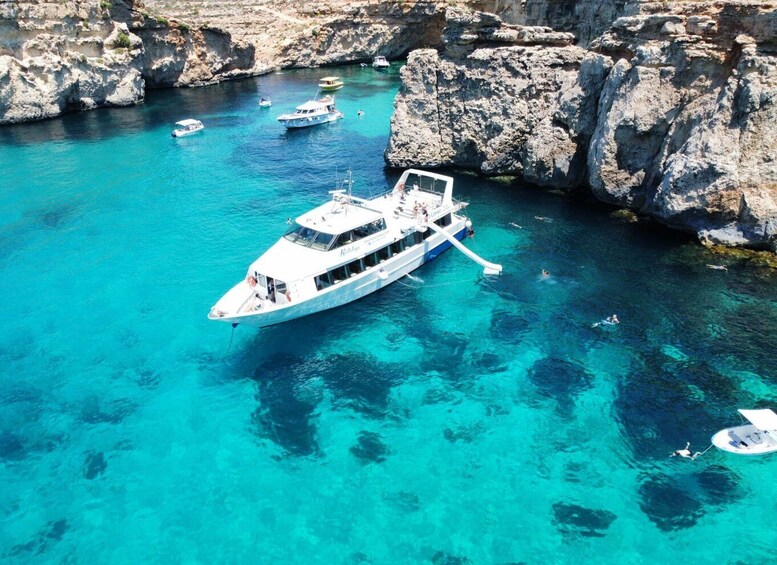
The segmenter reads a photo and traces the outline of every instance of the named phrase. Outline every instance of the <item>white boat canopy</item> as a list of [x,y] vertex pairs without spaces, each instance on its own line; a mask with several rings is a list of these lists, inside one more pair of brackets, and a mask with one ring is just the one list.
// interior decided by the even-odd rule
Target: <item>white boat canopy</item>
[[738,411],[757,428],[762,431],[777,431],[777,414],[770,409],[751,410],[739,409]]
[[176,122],[176,125],[178,125],[183,127],[199,125],[202,123],[198,120],[190,119],[187,119]]

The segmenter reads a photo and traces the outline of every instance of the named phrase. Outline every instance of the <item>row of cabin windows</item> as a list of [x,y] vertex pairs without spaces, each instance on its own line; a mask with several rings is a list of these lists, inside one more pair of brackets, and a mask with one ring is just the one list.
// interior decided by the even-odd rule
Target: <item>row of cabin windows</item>
[[[407,235],[402,239],[392,243],[364,257],[330,270],[315,277],[316,289],[322,290],[378,265],[393,256],[413,246],[421,243],[432,235],[432,230],[428,229],[422,233],[416,231]],[[435,221],[438,226],[445,227],[452,223],[451,214],[447,215]]]
[[288,230],[284,236],[288,240],[303,246],[312,248],[324,251],[336,249],[343,246],[351,244],[361,239],[377,233],[386,229],[385,219],[381,218],[354,229],[345,232],[336,236],[322,232],[318,232],[314,229],[302,226],[296,223]]

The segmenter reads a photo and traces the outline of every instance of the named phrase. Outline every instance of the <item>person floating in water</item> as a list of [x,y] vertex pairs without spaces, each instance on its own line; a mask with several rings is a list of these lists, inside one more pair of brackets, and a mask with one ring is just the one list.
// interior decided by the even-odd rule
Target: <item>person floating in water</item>
[[514,222],[510,222],[510,225],[513,227],[520,229],[522,229],[522,226]]
[[724,265],[707,264],[706,267],[714,270],[718,270],[727,271],[727,267]]
[[676,450],[669,456],[672,457],[679,456],[685,458],[689,458],[693,460],[702,454],[701,452],[696,452],[692,454],[690,447],[690,442],[687,442],[685,448]]
[[590,327],[594,328],[601,325],[616,325],[621,323],[616,314],[614,314],[598,322],[593,323]]

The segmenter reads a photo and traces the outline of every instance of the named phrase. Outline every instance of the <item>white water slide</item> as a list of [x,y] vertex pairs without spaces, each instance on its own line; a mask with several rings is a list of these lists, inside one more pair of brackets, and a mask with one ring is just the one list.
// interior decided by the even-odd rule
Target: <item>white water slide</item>
[[430,222],[428,225],[432,230],[443,235],[451,244],[472,260],[484,267],[484,274],[488,275],[501,274],[502,270],[502,266],[498,264],[492,263],[480,257],[462,244],[460,241],[435,224]]

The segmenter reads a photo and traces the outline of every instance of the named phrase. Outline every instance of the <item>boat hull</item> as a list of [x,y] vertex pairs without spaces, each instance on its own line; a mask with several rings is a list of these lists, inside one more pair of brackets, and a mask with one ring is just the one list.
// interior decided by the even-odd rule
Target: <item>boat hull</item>
[[282,116],[278,118],[278,121],[288,129],[296,129],[314,126],[336,121],[344,116],[341,112],[331,113],[317,116],[301,117],[291,117],[285,118]]
[[175,137],[182,137],[192,135],[197,133],[203,130],[205,128],[197,128],[199,129],[189,130],[175,130],[172,132],[172,136]]
[[[208,317],[213,320],[244,324],[257,327],[267,327],[341,306],[359,299],[389,285],[437,257],[453,245],[440,235],[439,239],[431,238],[416,248],[408,250],[406,255],[393,257],[382,264],[380,268],[374,268],[342,283],[328,288],[316,296],[298,304],[293,302],[267,311],[250,312],[236,315],[219,317],[213,314]],[[450,227],[454,229],[448,232],[460,241],[465,238],[468,230],[461,219]]]
[[726,452],[744,455],[760,455],[777,451],[777,441],[767,432],[762,431],[753,425],[750,424],[724,429],[716,433],[711,440],[712,444],[719,449]]
[[325,86],[319,85],[319,89],[323,92],[329,92],[336,91],[342,88],[343,88],[344,84],[340,84],[338,85],[327,85]]

